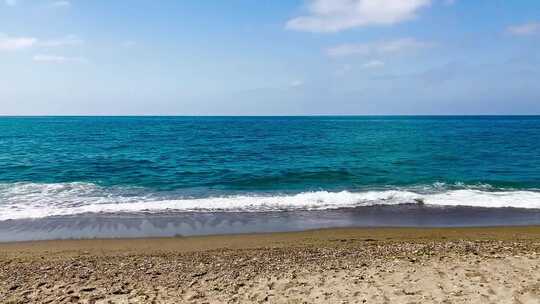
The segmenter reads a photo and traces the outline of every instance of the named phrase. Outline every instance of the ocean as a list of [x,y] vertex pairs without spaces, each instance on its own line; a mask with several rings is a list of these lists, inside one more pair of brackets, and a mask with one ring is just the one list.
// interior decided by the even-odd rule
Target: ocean
[[[283,215],[288,212],[299,212],[304,215],[313,212],[342,210],[357,211],[367,207],[379,208],[414,206],[436,210],[470,207],[493,212],[497,209],[529,212],[540,222],[537,212],[540,208],[540,116],[318,116],[311,117],[0,117],[0,229],[33,220],[84,217],[98,218],[127,215],[146,218],[160,216],[185,218],[187,214],[200,217],[212,214],[223,217],[246,213],[248,217]],[[394,215],[406,217],[407,207]]]

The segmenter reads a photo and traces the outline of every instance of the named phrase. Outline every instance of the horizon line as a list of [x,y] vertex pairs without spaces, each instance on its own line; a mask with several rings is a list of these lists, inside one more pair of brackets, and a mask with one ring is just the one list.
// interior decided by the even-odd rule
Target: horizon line
[[59,115],[53,114],[38,115],[40,114],[24,115],[20,115],[0,114],[0,118],[11,118],[9,117],[18,118],[16,117],[22,118],[26,117],[30,118],[35,117],[476,117],[507,117],[511,116],[518,117],[529,117],[540,116],[540,112],[539,114],[310,114],[288,115],[208,115],[155,114],[122,114],[118,115],[104,114],[63,114]]

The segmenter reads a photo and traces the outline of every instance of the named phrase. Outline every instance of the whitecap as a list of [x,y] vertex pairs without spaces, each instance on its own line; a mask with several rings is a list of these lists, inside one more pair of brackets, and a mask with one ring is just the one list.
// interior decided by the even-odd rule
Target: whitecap
[[54,184],[17,183],[13,184],[0,184],[0,220],[61,216],[91,213],[122,213],[145,212],[153,213],[168,212],[264,212],[291,210],[320,210],[379,205],[422,204],[429,206],[467,206],[491,208],[513,207],[517,208],[540,209],[540,191],[516,190],[494,191],[489,187],[470,187],[464,186],[460,189],[448,189],[437,185],[440,191],[421,192],[418,187],[407,189],[360,191],[356,192],[346,191],[334,192],[324,191],[304,192],[296,194],[279,194],[265,195],[253,193],[249,194],[205,197],[201,198],[185,197],[161,197],[147,190],[124,188],[108,188],[89,183],[64,183]]

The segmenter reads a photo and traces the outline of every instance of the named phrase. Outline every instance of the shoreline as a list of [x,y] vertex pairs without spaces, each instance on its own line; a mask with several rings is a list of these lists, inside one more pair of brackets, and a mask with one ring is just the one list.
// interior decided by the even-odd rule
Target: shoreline
[[424,227],[378,226],[359,226],[322,228],[293,231],[265,232],[223,233],[185,236],[181,235],[148,237],[117,237],[95,238],[79,238],[0,242],[0,250],[5,250],[11,247],[31,248],[46,247],[52,245],[68,248],[84,245],[93,246],[92,242],[107,246],[113,243],[132,243],[137,248],[139,243],[144,244],[150,242],[162,242],[166,243],[183,242],[192,243],[212,241],[216,247],[230,245],[229,240],[236,240],[244,242],[248,240],[253,241],[257,240],[276,241],[290,240],[295,241],[311,237],[319,238],[319,240],[328,240],[334,235],[364,237],[378,241],[390,240],[405,241],[413,241],[428,240],[435,241],[458,240],[477,240],[481,239],[496,240],[510,240],[518,234],[523,239],[540,239],[540,225],[493,225],[489,226],[467,226],[445,227],[430,226]]
[[224,234],[228,235],[252,233],[274,233],[334,228],[341,229],[349,228],[402,227],[432,228],[437,227],[480,227],[503,226],[527,226],[540,225],[540,209],[536,210],[508,208],[443,207],[433,207],[418,205],[380,205],[359,207],[348,209],[276,212],[197,212],[154,214],[87,214],[83,215],[0,221],[0,242],[72,239],[139,238],[209,235]]

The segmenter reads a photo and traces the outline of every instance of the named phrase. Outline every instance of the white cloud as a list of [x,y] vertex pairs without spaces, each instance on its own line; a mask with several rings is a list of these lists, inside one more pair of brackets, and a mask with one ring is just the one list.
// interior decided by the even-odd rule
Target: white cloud
[[409,51],[414,51],[432,46],[432,44],[426,42],[418,41],[412,38],[402,38],[400,39],[370,43],[350,44],[343,44],[327,49],[327,55],[334,57],[341,57],[354,55],[365,56],[377,56],[386,54],[399,53]]
[[55,1],[51,3],[52,6],[57,7],[69,7],[71,6],[71,2],[69,1]]
[[69,35],[61,38],[49,40],[41,41],[36,38],[32,37],[11,37],[0,33],[0,51],[12,51],[31,48],[34,47],[52,48],[57,47],[75,46],[80,45],[84,43],[84,41],[78,37],[73,35]]
[[66,63],[86,63],[88,59],[81,57],[69,57],[54,55],[36,55],[32,58],[35,62],[48,63],[55,63],[59,64]]
[[507,32],[513,35],[520,36],[525,36],[529,35],[540,34],[540,22],[530,22],[523,24],[519,25],[511,26],[507,28]]
[[5,4],[8,6],[16,6],[18,1],[16,0],[5,0]]
[[30,48],[30,47],[34,46],[37,42],[37,39],[32,37],[11,37],[4,35],[0,34],[0,51],[12,51]]
[[412,19],[415,17],[418,10],[429,5],[432,0],[308,0],[307,8],[310,14],[289,20],[286,25],[287,29],[312,32],[336,32],[353,28],[371,25],[389,25]]
[[384,66],[384,62],[379,60],[372,60],[367,62],[362,65],[362,68],[368,69],[372,68],[376,68]]
[[69,35],[64,37],[56,39],[44,41],[39,43],[40,46],[47,47],[56,47],[75,46],[84,44],[83,40],[77,36],[73,35]]

